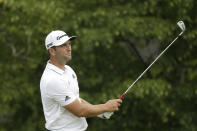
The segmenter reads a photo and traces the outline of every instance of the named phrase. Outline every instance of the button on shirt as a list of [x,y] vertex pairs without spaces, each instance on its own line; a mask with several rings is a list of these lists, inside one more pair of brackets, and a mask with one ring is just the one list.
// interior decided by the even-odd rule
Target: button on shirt
[[79,90],[77,78],[75,73],[72,69],[72,68],[66,65],[65,66],[65,71],[48,62],[41,78],[40,84],[40,88],[42,101],[43,108],[46,122],[45,126],[48,130],[57,131],[82,131],[86,130],[87,126],[88,126],[85,118],[83,117],[78,117],[73,114],[65,109],[64,106],[65,106],[71,103],[75,100],[78,99],[80,102],[79,94]]

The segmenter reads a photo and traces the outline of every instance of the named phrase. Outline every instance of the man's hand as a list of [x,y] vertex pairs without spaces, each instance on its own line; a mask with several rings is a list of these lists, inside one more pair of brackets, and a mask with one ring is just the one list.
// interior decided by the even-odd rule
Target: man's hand
[[113,114],[114,111],[118,111],[118,108],[122,102],[122,100],[120,99],[113,99],[115,100],[110,100],[105,103],[106,112],[103,113],[97,116],[100,118],[105,119],[110,119],[110,118]]
[[111,112],[118,111],[118,108],[122,102],[122,100],[120,99],[112,99],[114,100],[110,100],[105,103],[106,112]]

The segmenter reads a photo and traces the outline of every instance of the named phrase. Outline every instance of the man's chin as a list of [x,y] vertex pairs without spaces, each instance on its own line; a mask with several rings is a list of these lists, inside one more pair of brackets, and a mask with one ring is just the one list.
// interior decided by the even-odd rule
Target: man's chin
[[71,60],[72,58],[72,56],[69,56],[68,59]]
[[67,62],[71,60],[72,59],[71,55],[70,57],[67,57],[66,60]]

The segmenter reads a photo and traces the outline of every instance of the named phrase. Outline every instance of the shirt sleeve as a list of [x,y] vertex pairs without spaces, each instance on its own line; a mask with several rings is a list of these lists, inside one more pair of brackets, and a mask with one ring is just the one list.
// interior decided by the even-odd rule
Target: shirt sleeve
[[54,79],[50,81],[47,85],[47,92],[48,96],[58,102],[61,106],[65,106],[73,102],[77,97],[68,86],[69,86],[68,83],[67,83],[62,80],[61,80]]

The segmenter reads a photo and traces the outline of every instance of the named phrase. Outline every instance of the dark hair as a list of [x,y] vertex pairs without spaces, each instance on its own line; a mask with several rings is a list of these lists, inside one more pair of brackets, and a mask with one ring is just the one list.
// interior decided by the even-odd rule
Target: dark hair
[[53,48],[55,50],[56,50],[56,46],[52,46],[54,47],[50,47]]

